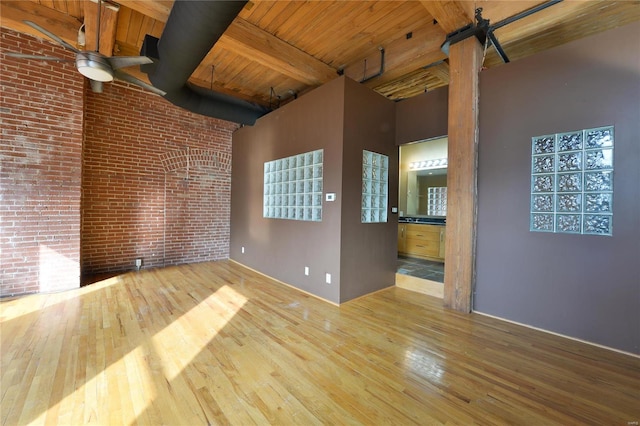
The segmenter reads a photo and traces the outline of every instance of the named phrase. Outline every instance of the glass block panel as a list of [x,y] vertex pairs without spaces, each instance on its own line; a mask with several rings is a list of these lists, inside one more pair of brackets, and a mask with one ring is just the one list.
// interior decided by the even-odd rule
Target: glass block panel
[[533,154],[538,154],[555,153],[555,135],[547,135],[545,136],[534,137],[532,140],[532,150]]
[[579,214],[557,214],[557,232],[572,233],[581,233],[581,222],[582,216]]
[[558,166],[557,168],[559,172],[571,171],[578,170],[582,170],[582,152],[573,153],[558,154]]
[[613,149],[598,149],[586,151],[586,170],[603,169],[611,169],[613,166]]
[[613,133],[613,127],[605,127],[585,130],[586,137],[585,148],[589,149],[594,148],[613,147],[614,136]]
[[554,199],[553,195],[543,194],[536,194],[532,195],[532,199],[531,203],[533,212],[554,212]]
[[582,183],[581,181],[582,177],[582,173],[568,173],[564,174],[559,174],[557,178],[557,192],[580,192],[582,187]]
[[585,191],[612,191],[613,187],[612,182],[612,171],[601,171],[597,172],[585,172]]
[[555,176],[553,175],[537,175],[532,177],[532,192],[536,193],[543,192],[553,192],[554,188]]
[[584,220],[584,227],[583,234],[612,235],[612,215],[597,215],[585,215]]
[[532,213],[531,216],[531,231],[541,231],[554,232],[554,214],[544,214]]
[[[264,163],[263,213],[263,217],[270,218],[316,221],[321,221],[322,195],[322,166],[323,150],[309,152]],[[318,175],[316,179],[312,179],[314,175]]]
[[530,230],[534,231],[604,235],[612,235],[613,205],[613,168],[614,126],[603,127],[542,136],[532,137],[531,180],[531,217]]
[[427,207],[427,214],[437,216],[446,216],[447,212],[447,187],[429,187],[427,194],[428,198]]
[[592,213],[612,213],[612,203],[613,193],[586,193],[585,196],[585,212]]
[[387,222],[387,211],[388,199],[387,195],[388,179],[388,157],[384,155],[369,151],[363,149],[362,180],[361,219],[361,223],[366,223]]
[[558,152],[565,151],[571,151],[582,150],[583,146],[582,141],[583,131],[573,132],[558,134],[557,150]]
[[532,169],[533,173],[549,173],[555,171],[554,166],[554,155],[546,155],[544,156],[533,156],[533,162]]
[[557,194],[557,212],[582,212],[582,194]]

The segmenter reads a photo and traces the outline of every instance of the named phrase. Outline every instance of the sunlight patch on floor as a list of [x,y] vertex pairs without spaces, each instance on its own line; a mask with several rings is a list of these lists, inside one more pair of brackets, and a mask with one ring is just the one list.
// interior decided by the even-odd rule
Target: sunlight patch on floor
[[245,297],[230,287],[225,285],[166,327],[152,338],[152,344],[162,360],[162,366],[166,378],[171,381],[182,372],[194,359],[215,337],[242,308],[247,301]]

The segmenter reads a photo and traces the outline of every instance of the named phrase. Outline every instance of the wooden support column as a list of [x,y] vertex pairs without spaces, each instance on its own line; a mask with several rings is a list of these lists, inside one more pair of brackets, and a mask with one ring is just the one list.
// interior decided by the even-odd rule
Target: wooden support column
[[480,43],[474,36],[450,46],[449,62],[450,70],[448,118],[448,170],[447,179],[448,195],[445,263],[444,306],[467,314],[472,308],[472,298],[475,281],[475,263],[477,195],[478,113],[479,72],[482,64],[483,49]]

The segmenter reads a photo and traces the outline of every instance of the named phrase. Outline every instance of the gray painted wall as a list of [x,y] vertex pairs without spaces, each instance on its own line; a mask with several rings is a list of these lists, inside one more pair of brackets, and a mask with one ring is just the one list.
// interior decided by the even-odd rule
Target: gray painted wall
[[438,137],[447,136],[448,132],[448,87],[442,87],[408,99],[400,101],[396,103],[396,144],[400,145],[425,139],[430,139]]
[[[523,60],[482,72],[480,90],[480,125],[478,191],[477,277],[474,308],[478,311],[629,352],[640,353],[640,115],[640,24],[636,23],[568,44]],[[538,233],[529,232],[531,136],[596,127],[615,125],[613,237]]]
[[[397,201],[397,148],[394,143],[395,106],[392,102],[343,76],[311,92],[258,120],[255,126],[240,128],[233,137],[230,258],[272,277],[330,301],[337,303],[395,284],[397,216],[389,214],[389,222],[385,224],[361,225],[360,220],[361,194],[362,148],[389,155],[393,168],[390,174],[390,207]],[[336,202],[323,202],[322,223],[263,218],[263,171],[265,162],[321,148],[324,148],[324,192],[337,193]],[[325,284],[325,273],[332,274],[332,284]],[[310,276],[304,276],[304,266],[310,266]]]
[[[337,79],[321,87],[259,119],[254,126],[241,128],[233,134],[232,159],[231,223],[230,258],[260,272],[335,303],[340,302],[340,246],[341,196],[334,202],[323,202],[322,222],[314,222],[263,218],[263,175],[265,162],[323,148],[324,152],[324,191],[339,193],[342,185],[342,150],[344,106],[344,79]],[[329,285],[325,284],[325,273],[332,273],[333,283]],[[304,276],[304,266],[310,266],[310,276]],[[245,253],[240,252],[244,245]]]
[[[345,118],[343,154],[343,197],[341,265],[341,302],[376,290],[395,285],[395,276],[397,265],[397,214],[390,214],[391,206],[397,206],[398,194],[398,148],[395,144],[395,103],[352,80],[347,79],[345,89]],[[362,153],[364,149],[388,156],[390,165],[389,176],[388,219],[387,223],[361,223],[362,175]]]

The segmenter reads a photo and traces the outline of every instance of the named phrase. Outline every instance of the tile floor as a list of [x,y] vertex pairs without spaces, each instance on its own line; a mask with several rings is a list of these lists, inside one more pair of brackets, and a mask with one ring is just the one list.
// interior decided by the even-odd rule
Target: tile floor
[[416,277],[444,283],[444,263],[415,258],[398,254],[397,273]]

